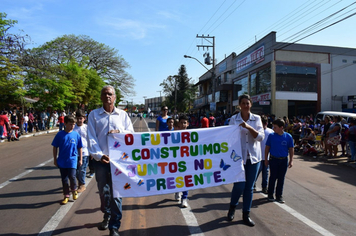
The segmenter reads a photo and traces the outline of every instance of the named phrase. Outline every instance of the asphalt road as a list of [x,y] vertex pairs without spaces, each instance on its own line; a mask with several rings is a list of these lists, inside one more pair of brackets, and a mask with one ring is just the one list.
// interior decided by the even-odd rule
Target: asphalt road
[[[287,173],[284,192],[285,204],[267,202],[266,196],[258,191],[254,195],[253,205],[251,211],[251,218],[256,222],[256,226],[252,228],[244,225],[241,218],[242,213],[240,204],[236,212],[235,220],[227,223],[226,218],[232,185],[223,185],[218,187],[189,191],[189,208],[181,210],[173,195],[163,195],[141,198],[128,198],[123,200],[123,218],[120,230],[120,235],[127,236],[146,236],[156,235],[161,236],[204,235],[208,236],[227,235],[338,235],[356,235],[356,188],[356,169],[349,166],[326,162],[319,158],[307,158],[296,156],[294,166]],[[95,178],[88,180],[87,190],[81,194],[75,202],[71,202],[64,206],[58,204],[62,198],[61,182],[58,169],[53,165],[51,143],[56,133],[50,133],[33,137],[23,138],[17,142],[10,142],[0,143],[0,235],[108,235],[109,231],[99,231],[97,227],[103,216],[99,208],[99,198]],[[145,119],[140,120],[134,116],[133,120],[135,131],[147,131],[149,127],[153,132],[155,125],[155,120]],[[260,187],[260,179],[256,185]]]

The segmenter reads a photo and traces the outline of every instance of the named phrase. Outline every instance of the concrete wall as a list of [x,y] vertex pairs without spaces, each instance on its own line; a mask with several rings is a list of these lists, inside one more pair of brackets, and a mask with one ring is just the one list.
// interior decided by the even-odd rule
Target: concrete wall
[[295,51],[277,50],[275,53],[275,60],[282,61],[296,62],[313,63],[319,64],[323,63],[328,64],[329,62],[329,54],[325,53],[307,52]]

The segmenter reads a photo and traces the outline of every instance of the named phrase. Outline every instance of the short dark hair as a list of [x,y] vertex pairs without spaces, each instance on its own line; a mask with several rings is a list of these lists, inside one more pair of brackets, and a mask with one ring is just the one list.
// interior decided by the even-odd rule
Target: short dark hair
[[337,119],[339,123],[342,119],[342,117],[340,116],[334,116],[334,119]]
[[268,117],[264,115],[262,115],[261,118],[262,124],[265,124],[263,125],[268,124]]
[[273,125],[277,125],[279,127],[284,127],[285,123],[283,119],[279,118],[275,120],[272,122]]
[[175,120],[171,117],[170,116],[167,120],[167,124],[170,120],[174,120],[173,121]]
[[182,115],[179,117],[179,121],[184,120],[185,120],[189,121],[188,117],[186,115]]
[[76,111],[76,116],[77,118],[82,117],[86,117],[85,112],[81,109],[80,109]]
[[68,115],[64,117],[64,123],[76,123],[76,118],[72,115]]
[[251,105],[252,103],[252,101],[249,95],[248,94],[244,94],[240,96],[238,100],[239,100],[239,104],[241,104],[242,100],[242,99],[246,99],[250,101]]

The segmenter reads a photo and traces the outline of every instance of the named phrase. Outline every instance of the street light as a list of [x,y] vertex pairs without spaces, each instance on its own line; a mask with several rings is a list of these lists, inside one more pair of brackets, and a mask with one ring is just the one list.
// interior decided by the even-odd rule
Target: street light
[[[215,74],[214,70],[215,65],[213,62],[213,67],[210,69],[209,69],[197,59],[195,57],[187,56],[189,55],[184,55],[184,58],[188,58],[193,59],[200,63],[204,68],[211,72],[212,76],[212,80],[213,84],[212,85],[213,89],[212,94],[212,101],[215,102],[215,85],[216,87],[215,82]],[[215,60],[214,58],[213,60]]]
[[203,67],[209,71],[211,69],[209,69],[197,59],[197,58],[186,55],[184,55],[184,58],[188,58],[193,59],[200,63]]

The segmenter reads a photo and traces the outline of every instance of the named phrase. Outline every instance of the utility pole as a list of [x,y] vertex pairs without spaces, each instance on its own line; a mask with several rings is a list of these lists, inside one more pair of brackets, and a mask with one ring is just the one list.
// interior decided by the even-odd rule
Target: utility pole
[[[213,56],[212,63],[208,60],[210,60],[210,57],[208,53],[207,56],[205,59],[205,64],[209,65],[212,64],[212,102],[215,103],[215,92],[216,88],[215,75],[215,36],[211,36],[207,35],[208,36],[200,35],[195,36],[202,39],[202,43],[201,45],[197,45],[198,49],[203,48],[203,50],[207,49],[212,48],[213,52]],[[209,43],[208,44],[204,44],[205,41]]]

